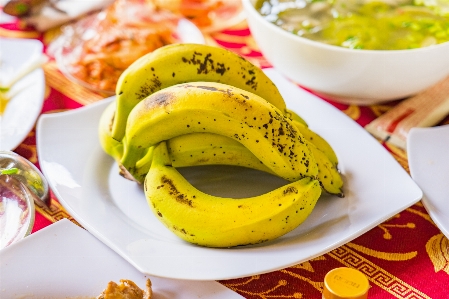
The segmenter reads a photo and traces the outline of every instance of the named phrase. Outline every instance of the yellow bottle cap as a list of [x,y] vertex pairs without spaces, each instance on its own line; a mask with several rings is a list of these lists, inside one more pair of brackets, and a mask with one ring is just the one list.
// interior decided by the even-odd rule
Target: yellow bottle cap
[[355,269],[345,267],[341,267],[332,270],[327,273],[324,279],[324,283],[323,298],[328,299],[366,299],[368,294],[369,287],[369,283],[367,278],[364,274],[359,271]]

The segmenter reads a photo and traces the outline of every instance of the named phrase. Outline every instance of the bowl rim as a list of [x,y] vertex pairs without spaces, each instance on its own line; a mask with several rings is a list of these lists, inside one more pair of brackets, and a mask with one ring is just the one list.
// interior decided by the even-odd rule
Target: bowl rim
[[435,45],[424,47],[411,49],[391,50],[386,50],[354,49],[346,48],[334,45],[331,45],[316,41],[305,38],[289,32],[270,22],[263,18],[262,15],[257,12],[254,5],[258,0],[242,0],[243,6],[247,14],[251,14],[253,18],[257,19],[276,32],[292,40],[304,43],[308,45],[320,48],[327,50],[335,51],[345,53],[355,53],[358,55],[390,55],[392,54],[397,55],[401,55],[420,52],[429,52],[439,48],[449,47],[449,41]]

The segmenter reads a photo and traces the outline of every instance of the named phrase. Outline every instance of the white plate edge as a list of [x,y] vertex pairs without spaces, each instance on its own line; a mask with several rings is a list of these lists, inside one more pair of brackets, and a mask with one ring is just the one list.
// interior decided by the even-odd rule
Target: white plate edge
[[[408,154],[409,165],[411,177],[415,180],[414,176],[416,176],[415,168],[415,164],[410,162],[410,155],[413,155],[414,149],[412,146],[412,144],[416,138],[420,138],[420,135],[425,134],[428,132],[434,132],[440,130],[449,130],[449,125],[444,129],[441,127],[419,127],[411,128],[408,135],[407,144],[407,148],[406,150]],[[426,195],[423,190],[422,203],[425,209],[440,231],[449,239],[449,228],[440,221],[440,217],[437,217],[434,211],[431,207],[431,201]],[[414,181],[417,183],[419,187],[419,182]]]
[[[357,231],[352,235],[342,239],[325,248],[321,251],[301,261],[297,261],[256,273],[252,274],[253,275],[267,273],[288,267],[311,259],[329,252],[341,246],[362,235],[373,228],[377,225],[387,220],[396,214],[411,206],[417,202],[422,198],[422,191],[416,183],[412,179],[411,182],[416,188],[417,193],[415,199],[387,214],[381,217],[382,221],[374,221],[369,225]],[[146,272],[139,266],[128,260],[129,259],[122,255],[121,250],[103,238],[99,232],[89,225],[84,224],[76,218],[77,214],[68,207],[65,207],[65,203],[60,203],[71,212],[71,215],[85,227],[94,235],[110,247],[143,273],[150,275],[166,278],[175,279],[194,280],[198,280],[200,279],[191,279],[183,277],[176,277],[172,276],[168,277]],[[50,115],[43,115],[43,120],[48,117],[51,118],[57,118],[69,114],[82,113],[84,109],[92,108],[98,105],[107,104],[103,103],[107,99],[72,110]],[[347,121],[353,121],[351,118],[329,103],[323,100],[321,104],[325,105],[329,108],[334,109],[336,113],[339,113],[347,119]],[[201,280],[220,280],[233,279],[244,276],[234,276],[230,277],[215,277]],[[406,172],[387,150],[379,144],[388,155],[391,160],[406,173]],[[364,132],[368,138],[372,138],[375,143],[378,144],[374,137],[365,130],[362,126],[357,126],[360,128],[360,132]],[[40,148],[38,135],[36,136],[38,149]],[[60,194],[54,191],[58,198],[62,198]],[[38,125],[40,127],[41,120],[39,120]],[[312,94],[310,95],[319,99],[319,98]]]

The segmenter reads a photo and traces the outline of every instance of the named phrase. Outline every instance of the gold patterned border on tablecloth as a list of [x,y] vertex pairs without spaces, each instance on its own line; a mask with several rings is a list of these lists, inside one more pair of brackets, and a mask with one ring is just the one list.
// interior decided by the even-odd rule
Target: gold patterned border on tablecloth
[[413,287],[387,271],[383,269],[354,251],[346,245],[344,245],[328,253],[328,255],[335,259],[347,267],[351,267],[357,269],[366,275],[370,281],[397,298],[406,299],[432,299],[430,297]]
[[63,207],[57,200],[52,197],[51,199],[51,203],[48,207],[38,202],[35,202],[35,208],[37,212],[38,212],[44,217],[48,220],[52,222],[55,222],[65,218],[68,219],[79,226],[82,227]]

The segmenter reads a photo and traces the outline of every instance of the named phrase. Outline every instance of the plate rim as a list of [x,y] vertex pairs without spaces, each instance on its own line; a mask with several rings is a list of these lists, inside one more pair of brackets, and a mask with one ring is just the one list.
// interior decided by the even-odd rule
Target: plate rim
[[[43,107],[45,99],[45,76],[44,72],[42,68],[39,68],[26,76],[36,76],[36,80],[39,81],[34,84],[41,84],[42,86],[41,88],[42,92],[38,96],[39,100],[36,101],[37,104],[33,114],[25,119],[29,119],[26,126],[23,127],[24,129],[22,134],[15,134],[16,138],[14,143],[13,141],[9,146],[4,148],[0,148],[0,150],[9,150],[13,151],[26,139],[28,135],[32,130],[36,123],[39,117]],[[1,138],[0,141],[1,144]]]
[[[36,101],[37,104],[36,109],[32,112],[34,112],[31,116],[26,118],[30,121],[28,121],[27,126],[24,126],[23,134],[13,134],[18,137],[7,147],[1,146],[2,142],[1,135],[0,136],[0,150],[14,150],[24,141],[35,125],[43,106],[45,98],[45,75],[43,70],[41,67],[31,72],[21,79],[18,83],[23,80],[27,77],[31,76],[35,76],[37,82],[33,83],[33,84],[41,85],[42,92],[36,97],[40,98]],[[22,44],[31,47],[30,54],[34,54],[36,52],[42,52],[43,48],[43,44],[39,40],[33,39],[25,39],[6,37],[0,37],[0,41],[5,41],[12,44]],[[7,112],[7,106],[6,108],[3,115]],[[20,67],[23,68],[23,65]],[[26,90],[21,91],[20,93]]]
[[[0,277],[9,277],[5,280],[13,285],[0,283],[2,295],[14,295],[8,298],[63,298],[94,298],[93,293],[89,294],[93,284],[101,286],[96,291],[95,297],[104,289],[109,281],[113,280],[118,283],[118,279],[130,279],[143,289],[146,279],[150,278],[153,284],[153,290],[156,295],[160,294],[164,297],[165,290],[176,290],[176,298],[187,298],[191,295],[218,299],[231,298],[244,298],[232,290],[217,282],[211,281],[204,282],[200,281],[193,285],[184,281],[155,277],[150,275],[143,275],[114,251],[91,234],[68,219],[64,218],[45,227],[24,239],[0,251],[0,265],[6,267],[2,269]],[[49,267],[42,269],[34,267],[27,276],[18,278],[9,274],[17,274],[26,265],[21,257],[17,252],[22,253],[27,252],[26,262],[31,259],[38,264],[42,264],[42,260],[48,262]],[[82,259],[70,262],[65,266],[72,271],[64,273],[59,273],[53,268],[65,269],[60,267],[57,261],[71,259],[69,253],[73,250],[76,257],[82,257]],[[101,254],[102,263],[108,263],[108,267],[114,268],[113,273],[97,270],[97,265],[90,263],[94,261],[98,253],[97,249]],[[92,279],[84,274],[92,271],[102,273],[95,276],[92,283],[86,288],[80,288],[81,279]],[[56,275],[63,281],[69,281],[69,285],[57,288],[47,289],[45,285],[53,284]],[[80,244],[81,240],[88,243],[81,252],[64,242]],[[23,287],[25,281],[36,272],[40,273],[39,278]],[[64,296],[56,296],[58,292],[65,292]],[[54,254],[62,253],[55,261]],[[51,293],[47,294],[35,294],[35,292]],[[33,252],[36,245],[41,245]],[[41,240],[50,241],[43,244]],[[30,256],[29,252],[35,253]],[[18,264],[13,262],[19,260]]]
[[428,197],[425,192],[426,186],[423,189],[421,179],[416,177],[415,167],[420,163],[416,161],[412,162],[414,159],[410,157],[414,156],[415,148],[413,145],[417,142],[416,139],[420,139],[422,135],[426,134],[428,132],[445,131],[449,131],[449,125],[445,125],[443,126],[419,128],[417,127],[411,129],[407,140],[407,149],[410,172],[411,176],[413,179],[423,191],[422,203],[425,209],[440,231],[449,239],[449,221],[447,225],[440,220],[442,220],[435,211],[434,207],[435,205],[433,199]]

